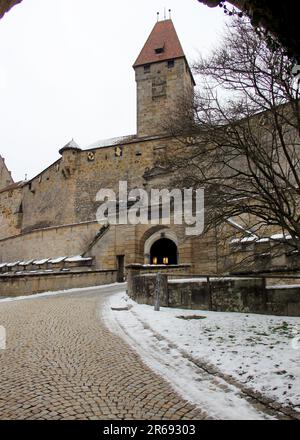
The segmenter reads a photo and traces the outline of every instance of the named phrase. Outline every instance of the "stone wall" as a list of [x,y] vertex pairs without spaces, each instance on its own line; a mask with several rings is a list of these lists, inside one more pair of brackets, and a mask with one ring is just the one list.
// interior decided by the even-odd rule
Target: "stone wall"
[[300,287],[292,287],[292,286],[284,288],[279,286],[267,287],[267,307],[270,314],[278,315],[291,316],[300,316]]
[[114,283],[117,281],[117,271],[102,271],[92,271],[76,273],[36,274],[38,275],[32,274],[24,276],[20,275],[0,276],[0,297],[5,297],[24,296],[38,293],[77,288],[89,287]]
[[[168,280],[168,276],[162,273],[161,292],[161,306],[199,310],[205,310],[227,312],[252,313],[285,316],[300,316],[300,286],[296,287],[285,288],[279,286],[266,288],[266,280],[263,278],[212,278],[208,279],[174,280]],[[133,274],[128,283],[128,293],[137,302],[143,304],[154,305],[155,289],[157,281],[156,274],[146,273],[138,275]]]
[[21,230],[22,222],[22,212],[23,208],[22,201],[22,186],[15,186],[10,189],[0,192],[0,240],[4,238],[20,234]]
[[[148,297],[154,295],[154,285],[156,277],[158,271],[165,277],[174,275],[174,276],[188,273],[191,269],[191,265],[187,265],[165,266],[154,266],[139,264],[131,264],[126,266],[127,274],[127,288],[130,296],[134,298],[140,298],[141,303],[145,303],[148,304]],[[167,303],[167,295],[165,299]]]
[[51,258],[66,256],[81,255],[86,249],[91,240],[92,240],[100,227],[99,223],[93,222],[89,223],[76,225],[68,225],[61,227],[57,227],[34,231],[6,239],[0,241],[0,262],[11,262],[23,260]]
[[[144,274],[146,275],[134,276],[131,280],[130,278],[130,283],[127,283],[128,288],[128,292],[133,292],[131,295],[133,299],[137,302],[141,304],[145,304],[153,306],[155,301],[155,294],[156,282],[157,278],[156,275],[150,274]],[[166,307],[170,306],[169,302],[168,287],[168,280],[167,275],[163,274],[161,276],[161,292],[160,297],[161,305]]]
[[23,202],[22,232],[29,232],[33,230],[45,228],[53,226],[57,226],[76,223],[74,213],[75,182],[73,174],[65,179],[63,172],[65,164],[63,160],[59,160],[29,182],[23,188],[23,192],[22,196]]
[[[143,176],[146,170],[152,167],[154,158],[158,155],[154,152],[163,144],[161,139],[141,141],[120,144],[115,146],[98,148],[83,151],[67,150],[62,152],[62,158],[57,161],[23,186],[20,203],[22,202],[22,214],[19,218],[19,231],[24,233],[39,229],[91,221],[95,221],[97,209],[101,203],[96,201],[96,196],[99,190],[105,188],[114,189],[118,195],[119,181],[127,181],[129,189],[136,188],[142,188],[146,185]],[[15,211],[12,203],[11,213],[6,212],[7,221],[1,225],[1,237],[5,238],[15,235],[15,231],[10,229],[10,224],[15,223]],[[1,210],[6,208],[6,200],[10,195],[9,191],[3,193],[0,199]],[[117,155],[116,151],[117,147],[121,151],[121,155]]]
[[14,183],[13,179],[12,178],[11,173],[7,168],[4,158],[0,155],[0,191],[10,185]]

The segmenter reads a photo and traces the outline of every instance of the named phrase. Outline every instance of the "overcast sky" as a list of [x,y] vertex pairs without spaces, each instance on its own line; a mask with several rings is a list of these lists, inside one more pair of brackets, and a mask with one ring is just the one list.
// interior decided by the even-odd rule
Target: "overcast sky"
[[24,0],[0,20],[0,153],[4,158],[15,180],[23,180],[26,174],[30,179],[59,158],[58,150],[72,138],[83,148],[100,139],[136,133],[136,94],[134,73],[132,66],[156,21],[156,12],[160,11],[162,20],[164,7],[172,9],[172,18],[188,60],[193,61],[199,52],[206,53],[218,43],[226,18],[221,8],[210,9],[193,0],[109,0]]

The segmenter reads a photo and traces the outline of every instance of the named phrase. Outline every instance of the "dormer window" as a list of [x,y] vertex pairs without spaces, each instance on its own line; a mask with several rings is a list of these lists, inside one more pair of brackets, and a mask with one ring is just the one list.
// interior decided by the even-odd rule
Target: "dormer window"
[[144,66],[144,74],[150,73],[150,64],[148,64]]
[[160,54],[164,52],[164,45],[160,45],[155,48],[155,52],[156,54]]

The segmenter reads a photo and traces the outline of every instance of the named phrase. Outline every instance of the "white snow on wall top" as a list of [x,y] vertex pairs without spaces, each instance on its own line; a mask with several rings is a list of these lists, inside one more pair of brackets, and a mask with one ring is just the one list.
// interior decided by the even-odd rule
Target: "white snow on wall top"
[[136,138],[136,135],[129,135],[127,136],[117,137],[101,140],[97,141],[94,143],[88,146],[87,145],[87,149],[100,148],[112,146],[117,145],[123,144],[122,143],[130,141]]

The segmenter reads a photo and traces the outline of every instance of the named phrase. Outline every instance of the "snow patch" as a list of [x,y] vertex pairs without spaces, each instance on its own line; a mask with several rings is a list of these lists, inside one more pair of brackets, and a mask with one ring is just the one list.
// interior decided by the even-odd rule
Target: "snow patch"
[[[266,417],[242,399],[237,388],[233,387],[222,394],[218,385],[212,384],[209,378],[201,376],[194,364],[187,362],[180,352],[183,351],[198,361],[212,365],[222,373],[232,377],[239,382],[252,389],[285,405],[290,405],[300,412],[300,350],[295,350],[292,345],[295,330],[300,326],[300,318],[270,316],[247,314],[161,308],[161,312],[155,312],[151,306],[137,304],[124,293],[111,296],[104,313],[108,327],[132,345],[150,367],[167,379],[182,396],[201,407],[216,418],[234,419],[239,418],[259,419]],[[189,316],[197,314],[207,318],[202,320],[189,320],[177,319],[179,315]],[[110,306],[122,307],[131,304],[130,310],[125,312],[112,312]],[[161,335],[160,339],[153,338],[155,333]]]

